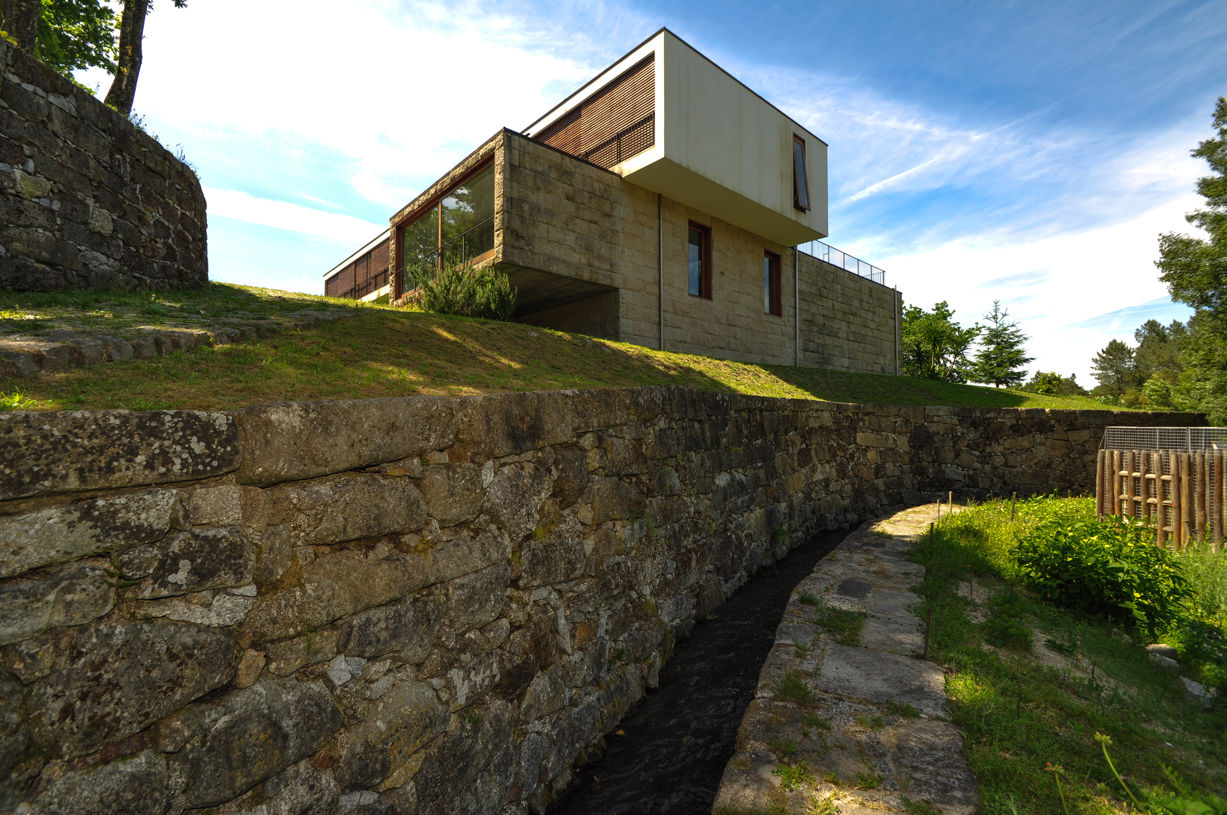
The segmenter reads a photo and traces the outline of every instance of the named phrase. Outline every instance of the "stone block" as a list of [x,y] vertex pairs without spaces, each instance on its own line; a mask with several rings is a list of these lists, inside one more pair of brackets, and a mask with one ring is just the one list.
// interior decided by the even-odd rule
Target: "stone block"
[[450,446],[455,433],[452,400],[435,397],[412,397],[385,399],[346,400],[261,405],[248,408],[235,415],[244,460],[238,474],[239,483],[263,485],[309,478],[395,461]]
[[169,531],[178,496],[173,490],[156,489],[111,498],[97,499],[8,517],[0,518],[0,577],[15,576],[31,569],[112,551],[120,551],[159,540]]
[[49,753],[69,758],[88,754],[109,743],[122,740],[231,679],[239,650],[232,638],[220,632],[177,623],[119,622],[55,630],[13,646],[16,658],[8,667],[29,685],[27,696],[35,713],[32,720],[34,739]]
[[159,543],[135,547],[119,556],[120,572],[127,578],[141,578],[142,582],[135,591],[135,596],[142,599],[167,597],[211,589],[241,586],[251,583],[255,562],[253,548],[238,527],[200,528],[178,533]]
[[396,650],[406,663],[415,664],[425,658],[433,644],[443,622],[446,603],[442,595],[437,592],[429,592],[355,614],[344,625],[345,652],[361,657],[374,658]]
[[[357,474],[330,478],[299,484],[282,485],[267,491],[268,507],[268,522],[288,529],[295,544],[334,544],[358,539],[419,530],[426,519],[425,506],[418,490],[408,479]],[[361,511],[337,511],[338,507],[361,508]]]
[[396,683],[375,703],[364,721],[347,730],[342,739],[333,773],[343,788],[374,788],[395,771],[404,767],[412,755],[447,727],[450,717],[447,706],[441,703],[435,691],[429,684],[406,677]]
[[452,581],[446,619],[446,627],[450,633],[460,633],[479,627],[496,619],[506,603],[510,572],[509,564],[499,563],[481,571]]
[[163,815],[168,809],[170,794],[166,759],[157,753],[145,751],[133,757],[117,760],[103,765],[70,772],[61,777],[44,793],[37,798],[32,811],[49,815],[76,815],[80,813],[130,813],[134,815]]
[[143,411],[119,411],[7,412],[0,415],[0,445],[7,453],[0,462],[0,500],[43,494],[160,484],[219,475],[235,470],[239,463],[239,446],[233,418],[223,413],[196,411]]
[[292,680],[266,679],[248,688],[234,692],[215,705],[199,705],[185,712],[175,723],[188,737],[186,745],[175,757],[188,781],[183,800],[188,808],[220,804],[238,796],[258,783],[315,752],[342,724],[342,715],[322,682],[303,683]]
[[104,560],[71,564],[35,573],[29,576],[0,583],[0,646],[28,638],[51,628],[84,624],[104,615],[115,606],[115,587]]

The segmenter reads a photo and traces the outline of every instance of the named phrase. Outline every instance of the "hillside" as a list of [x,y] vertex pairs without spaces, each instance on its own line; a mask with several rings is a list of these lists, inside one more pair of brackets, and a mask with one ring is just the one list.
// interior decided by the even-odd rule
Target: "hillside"
[[664,352],[525,325],[444,316],[258,288],[212,284],[203,290],[152,294],[97,292],[42,294],[0,292],[0,340],[96,332],[122,337],[138,335],[149,328],[212,328],[245,319],[267,325],[291,325],[298,315],[341,311],[348,316],[300,328],[289,327],[262,338],[204,347],[153,359],[120,361],[93,367],[23,376],[0,374],[0,406],[25,409],[177,408],[230,409],[268,401],[383,397],[416,394],[457,395],[487,392],[667,385],[776,397],[887,404],[1076,409],[1103,409],[1102,404],[1087,398],[1052,397],[914,378],[727,361],[686,354]]

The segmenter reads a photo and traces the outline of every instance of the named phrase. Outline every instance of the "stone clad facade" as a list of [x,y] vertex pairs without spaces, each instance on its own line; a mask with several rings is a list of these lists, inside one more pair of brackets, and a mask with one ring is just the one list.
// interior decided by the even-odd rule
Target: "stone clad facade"
[[[826,144],[664,28],[523,131],[501,130],[390,219],[387,294],[394,300],[413,289],[406,263],[430,270],[465,259],[506,272],[519,295],[516,320],[664,349],[753,362],[810,366],[898,374],[902,299],[897,291],[806,254],[797,247],[827,234]],[[691,291],[691,227],[704,231],[709,255],[700,292]],[[466,184],[492,167],[494,178],[489,218],[480,220]],[[325,289],[340,292],[348,268],[343,264],[326,274]],[[452,220],[429,221],[459,187]],[[775,291],[767,288],[765,256],[779,258]],[[458,234],[482,234],[469,253],[449,229]]]
[[[1091,489],[1098,440],[1114,413],[873,407],[652,389],[275,404],[228,413],[191,411],[0,413],[0,810],[173,814],[205,807],[216,813],[331,811],[480,814],[538,812],[584,756],[655,681],[677,638],[763,566],[817,530],[847,526],[885,506],[931,499],[952,489],[960,496]],[[1189,414],[1129,414],[1133,424],[1173,425],[1194,420]]]
[[34,291],[95,288],[158,289],[201,286],[208,282],[205,201],[197,175],[148,134],[20,49],[0,39],[0,288]]

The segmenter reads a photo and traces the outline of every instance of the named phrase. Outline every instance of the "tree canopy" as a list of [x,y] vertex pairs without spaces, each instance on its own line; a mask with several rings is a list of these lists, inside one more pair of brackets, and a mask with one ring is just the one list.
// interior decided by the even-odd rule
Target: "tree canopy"
[[907,375],[965,383],[972,369],[967,353],[981,329],[977,324],[964,329],[953,318],[953,312],[945,300],[935,304],[931,312],[916,306],[904,307],[902,335],[903,347],[903,372]]
[[72,71],[93,67],[115,71],[115,12],[102,0],[0,0],[0,29],[7,33],[17,44],[32,51],[36,57],[61,74],[70,75]]
[[1179,383],[1190,406],[1205,411],[1215,424],[1227,424],[1227,98],[1218,97],[1213,120],[1216,135],[1200,143],[1191,155],[1207,160],[1212,173],[1197,181],[1197,191],[1205,200],[1207,206],[1186,215],[1188,222],[1204,231],[1206,238],[1173,233],[1162,234],[1159,240],[1160,258],[1156,263],[1173,299],[1193,307],[1195,312],[1188,324],[1186,337],[1181,338],[1179,356],[1183,364]]
[[976,381],[996,386],[1017,386],[1025,380],[1026,373],[1023,367],[1034,359],[1026,355],[1024,347],[1027,337],[1015,323],[1007,322],[1008,310],[1000,307],[1000,301],[994,299],[992,311],[984,316],[988,322],[979,337],[979,349],[974,359],[973,376]]

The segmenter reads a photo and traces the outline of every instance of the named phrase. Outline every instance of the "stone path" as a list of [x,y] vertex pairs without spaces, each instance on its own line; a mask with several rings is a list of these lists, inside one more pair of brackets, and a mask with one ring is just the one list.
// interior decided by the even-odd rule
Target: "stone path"
[[967,765],[961,736],[950,722],[942,669],[923,659],[924,623],[911,610],[920,600],[910,589],[923,578],[923,568],[906,560],[907,550],[937,516],[938,504],[904,510],[856,529],[796,587],[776,633],[776,641],[761,671],[757,691],[741,723],[734,755],[726,767],[713,810],[718,815],[761,813],[824,813],[846,815],[877,813],[937,813],[971,815],[978,806],[978,786]]
[[44,371],[59,371],[133,359],[147,359],[180,351],[188,351],[206,345],[220,345],[265,338],[286,330],[305,328],[352,314],[351,309],[337,309],[332,311],[305,311],[280,314],[273,317],[225,320],[222,324],[205,327],[187,326],[141,326],[117,332],[57,328],[40,334],[16,334],[0,335],[0,376],[28,376]]

